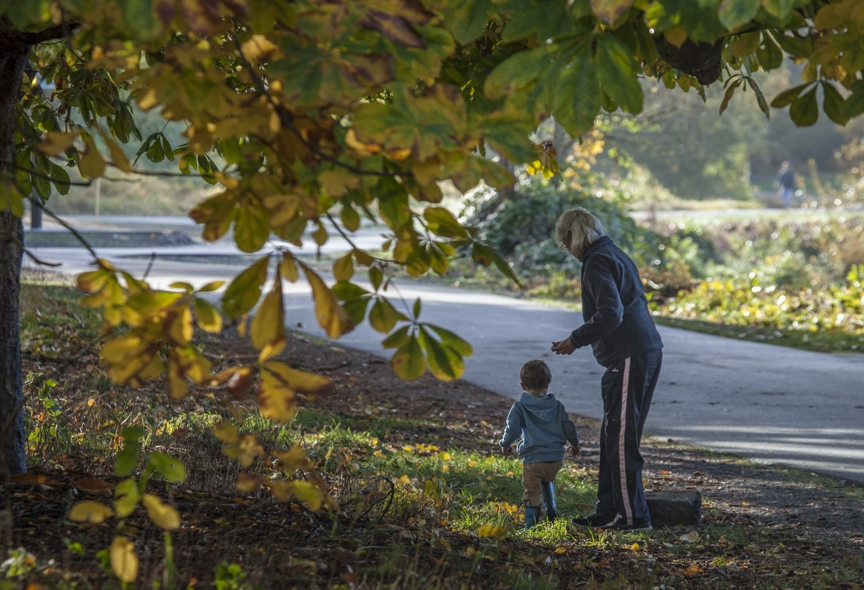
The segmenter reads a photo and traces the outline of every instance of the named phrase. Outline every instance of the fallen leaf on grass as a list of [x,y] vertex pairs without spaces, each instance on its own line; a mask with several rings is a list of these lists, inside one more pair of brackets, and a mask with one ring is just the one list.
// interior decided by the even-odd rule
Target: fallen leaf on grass
[[31,473],[26,473],[24,474],[14,475],[9,477],[10,482],[17,486],[29,486],[34,485],[57,486],[63,485],[63,482],[51,479],[43,475]]
[[679,540],[689,543],[694,543],[700,540],[700,535],[695,531],[691,532],[681,536]]
[[96,479],[88,478],[73,481],[72,484],[79,490],[90,493],[95,493],[108,492],[116,487],[116,484]]

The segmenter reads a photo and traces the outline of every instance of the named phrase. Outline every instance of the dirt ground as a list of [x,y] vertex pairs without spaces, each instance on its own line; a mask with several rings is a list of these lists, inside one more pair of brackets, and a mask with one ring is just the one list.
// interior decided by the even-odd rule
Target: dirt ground
[[[699,490],[703,497],[704,527],[722,523],[791,534],[815,556],[826,538],[850,548],[864,549],[864,507],[862,490],[836,480],[778,467],[758,465],[671,443],[648,439],[643,441],[647,490]],[[409,384],[396,377],[386,361],[370,354],[313,340],[295,332],[280,356],[297,368],[319,372],[335,382],[336,392],[323,401],[334,414],[434,418],[440,426],[427,426],[406,436],[418,444],[431,435],[442,443],[496,451],[495,441],[499,438],[512,401],[461,381],[446,384],[428,375]],[[206,579],[217,561],[228,560],[267,572],[292,572],[316,563],[302,558],[304,542],[289,540],[311,526],[319,528],[323,540],[328,526],[295,504],[253,503],[236,499],[236,493],[195,490],[192,485],[175,493],[168,489],[158,491],[175,501],[188,523],[176,538],[176,546],[188,548],[175,556],[178,570]],[[106,502],[111,494],[72,483],[88,477],[111,478],[111,463],[101,458],[77,456],[51,468],[37,466],[36,471],[55,481],[51,485],[16,485],[10,499],[14,521],[3,535],[6,547],[38,546],[41,554],[64,555],[64,568],[78,571],[83,578],[98,579],[100,574],[92,558],[76,557],[63,547],[70,535],[65,518],[72,503],[82,495]],[[72,391],[98,360],[93,354],[71,366],[34,355],[25,357],[25,373],[38,372],[64,379]],[[214,372],[229,365],[254,359],[255,351],[236,339],[236,329],[208,338]],[[599,423],[574,415],[583,442],[581,453],[575,460],[588,476],[597,479]],[[225,393],[197,387],[181,406],[191,411],[211,402],[225,410],[235,403]],[[141,517],[126,520],[126,534],[139,536],[142,546],[159,539],[161,533]],[[608,576],[609,559],[600,555],[576,574],[576,565],[569,574],[580,578],[561,578],[564,588],[577,581],[582,585],[591,571]],[[88,534],[96,545],[108,546],[114,533],[111,527],[93,525]],[[161,555],[147,551],[141,554],[143,578],[160,569]],[[283,539],[265,555],[254,551],[267,534]],[[331,546],[336,581],[346,566],[337,545]],[[476,542],[463,535],[446,533],[452,544]],[[156,387],[142,393],[162,402],[165,395]],[[317,550],[328,550],[326,540]],[[467,422],[472,428],[454,427]],[[856,588],[845,583],[837,588]],[[526,546],[526,554],[537,550]]]

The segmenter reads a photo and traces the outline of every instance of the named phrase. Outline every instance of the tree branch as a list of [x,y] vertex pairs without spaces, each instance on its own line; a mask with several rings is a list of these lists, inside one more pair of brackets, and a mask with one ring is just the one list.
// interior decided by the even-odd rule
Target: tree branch
[[63,38],[71,29],[79,26],[79,23],[67,23],[65,20],[59,24],[41,31],[31,32],[22,31],[14,27],[8,26],[0,26],[0,51],[6,51],[12,48],[38,44],[46,41]]
[[46,207],[37,199],[29,194],[26,198],[30,200],[33,205],[42,207],[43,211],[56,221],[63,227],[72,233],[75,237],[88,251],[93,257],[97,264],[102,268],[102,264],[96,252],[83,236],[74,228],[56,214]]
[[37,257],[30,251],[24,247],[23,252],[37,264],[39,265],[51,267],[57,267],[62,266],[62,263],[53,263],[41,260]]

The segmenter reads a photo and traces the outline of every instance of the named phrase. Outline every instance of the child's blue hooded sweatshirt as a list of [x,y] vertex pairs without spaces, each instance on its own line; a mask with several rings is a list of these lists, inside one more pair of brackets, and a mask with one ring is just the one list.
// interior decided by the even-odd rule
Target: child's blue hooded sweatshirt
[[536,397],[524,392],[519,401],[514,403],[509,413],[505,430],[500,445],[505,448],[511,446],[513,442],[521,436],[521,441],[516,449],[524,463],[560,462],[564,456],[564,447],[567,442],[578,447],[579,439],[575,425],[569,417],[562,403],[552,393],[541,397]]

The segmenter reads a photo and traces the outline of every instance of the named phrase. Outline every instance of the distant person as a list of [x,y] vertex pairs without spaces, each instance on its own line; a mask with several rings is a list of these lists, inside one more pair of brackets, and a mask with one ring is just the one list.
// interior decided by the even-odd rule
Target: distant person
[[551,371],[544,361],[532,360],[523,365],[520,374],[521,386],[525,392],[513,405],[508,415],[506,427],[499,445],[504,455],[513,455],[513,450],[511,446],[517,439],[521,438],[517,451],[523,462],[522,478],[524,490],[523,499],[525,506],[525,530],[530,529],[540,521],[541,498],[547,520],[552,521],[557,517],[554,484],[558,471],[562,468],[566,443],[570,443],[570,454],[575,457],[579,450],[579,437],[575,426],[561,402],[547,391],[551,380]]
[[784,161],[782,164],[775,181],[775,185],[778,189],[778,193],[783,203],[784,208],[790,208],[792,204],[792,199],[795,193],[796,187],[796,180],[794,171],[789,161]]
[[660,374],[663,344],[649,311],[639,272],[634,262],[605,235],[601,223],[584,208],[576,208],[563,213],[556,224],[556,241],[581,262],[582,306],[584,323],[563,340],[553,343],[552,351],[569,356],[577,349],[591,344],[596,361],[607,369],[601,381],[604,416],[601,428],[598,500],[594,514],[573,520],[574,524],[621,531],[650,530],[652,526],[643,490],[642,473],[644,462],[639,449],[644,425]]

